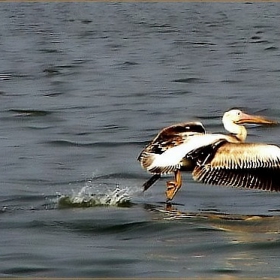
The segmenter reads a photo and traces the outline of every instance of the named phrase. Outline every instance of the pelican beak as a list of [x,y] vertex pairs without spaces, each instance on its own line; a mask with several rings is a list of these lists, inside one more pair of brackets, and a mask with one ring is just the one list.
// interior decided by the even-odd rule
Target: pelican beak
[[261,116],[257,116],[251,115],[244,113],[242,113],[241,118],[235,123],[240,124],[260,124],[275,125],[279,123],[276,121],[271,120]]

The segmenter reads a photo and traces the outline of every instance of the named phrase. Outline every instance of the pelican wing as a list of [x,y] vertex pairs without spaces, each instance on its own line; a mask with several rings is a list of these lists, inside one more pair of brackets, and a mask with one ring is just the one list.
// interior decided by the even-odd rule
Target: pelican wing
[[[143,168],[147,169],[153,173],[168,173],[174,171],[180,167],[180,161],[185,154],[183,153],[177,160],[178,153],[181,149],[182,145],[186,142],[189,136],[205,134],[205,130],[203,126],[200,122],[188,122],[186,123],[181,123],[170,126],[161,130],[158,134],[144,149],[140,154],[138,158]],[[157,157],[161,155],[168,151],[168,152],[175,148],[175,151],[177,151],[176,156],[177,156],[171,163],[163,164],[158,168],[152,165]]]
[[243,143],[238,144],[225,142],[220,145],[216,145],[216,149],[212,149],[212,155],[200,154],[200,160],[193,171],[193,176],[194,180],[209,184],[248,188],[255,189],[259,189],[275,191],[280,191],[280,148],[275,145]]
[[185,142],[187,138],[191,135],[198,134],[205,134],[205,129],[201,123],[199,122],[187,122],[185,123],[181,123],[170,126],[165,128],[161,130],[155,138],[148,144],[144,150],[146,150],[151,153],[160,154],[171,148],[179,145]]

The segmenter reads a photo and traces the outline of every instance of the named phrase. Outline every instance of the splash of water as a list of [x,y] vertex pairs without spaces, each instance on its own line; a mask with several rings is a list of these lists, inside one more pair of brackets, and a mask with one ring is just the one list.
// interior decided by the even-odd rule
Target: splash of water
[[58,205],[60,208],[77,207],[86,207],[105,206],[109,206],[128,207],[132,205],[131,198],[132,192],[133,192],[130,188],[126,187],[121,187],[118,185],[113,186],[115,187],[110,187],[107,185],[102,184],[98,185],[93,185],[90,180],[82,189],[77,192],[73,191],[72,195],[61,195],[58,200]]

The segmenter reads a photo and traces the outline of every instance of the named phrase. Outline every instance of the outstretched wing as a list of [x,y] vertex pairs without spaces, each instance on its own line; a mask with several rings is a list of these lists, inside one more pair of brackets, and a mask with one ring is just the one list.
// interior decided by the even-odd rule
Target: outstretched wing
[[[185,142],[187,138],[191,135],[198,134],[204,134],[206,133],[205,129],[201,123],[199,122],[188,122],[186,123],[181,123],[173,125],[172,125],[161,130],[155,138],[147,145],[143,151],[147,151],[148,152],[157,154],[161,154],[168,149],[179,145]],[[142,155],[140,154],[139,158]]]
[[[173,148],[178,147],[186,142],[188,138],[193,135],[205,134],[205,130],[203,126],[200,122],[189,122],[183,123],[173,125],[168,127],[161,130],[158,134],[143,150],[138,157],[138,161],[140,161],[142,167],[154,173],[167,173],[173,171],[179,167],[180,162],[176,160],[173,160],[177,163],[166,166],[162,166],[162,168],[157,168],[150,170],[149,168],[153,163],[156,157],[160,155]],[[181,159],[184,155],[181,155],[180,161]]]
[[275,145],[244,143],[237,144],[225,142],[213,148],[210,158],[208,153],[198,155],[199,159],[198,164],[193,171],[193,176],[194,180],[209,184],[248,188],[275,191],[280,191],[280,148]]

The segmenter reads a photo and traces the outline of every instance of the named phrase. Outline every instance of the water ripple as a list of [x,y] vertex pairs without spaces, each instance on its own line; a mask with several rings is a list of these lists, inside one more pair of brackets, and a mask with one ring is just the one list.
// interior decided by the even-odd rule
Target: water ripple
[[21,116],[28,117],[43,117],[52,114],[52,113],[53,112],[44,110],[28,109],[10,109],[9,112],[16,113],[16,117],[17,116],[23,117]]

